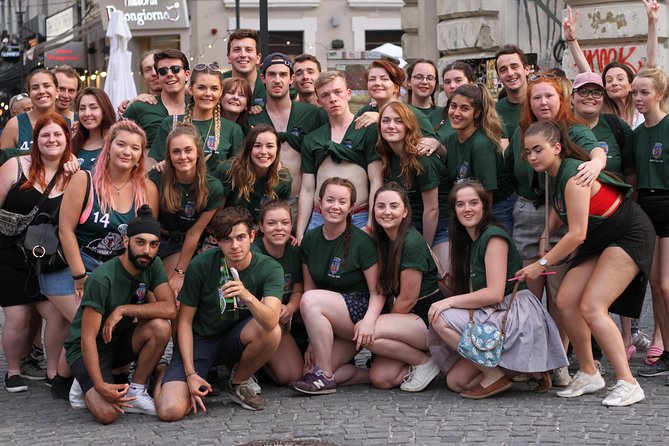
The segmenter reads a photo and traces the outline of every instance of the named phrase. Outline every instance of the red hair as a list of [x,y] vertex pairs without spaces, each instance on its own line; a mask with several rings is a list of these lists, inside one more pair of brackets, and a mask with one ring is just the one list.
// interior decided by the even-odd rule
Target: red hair
[[540,77],[535,81],[530,81],[527,89],[525,106],[522,109],[519,125],[522,137],[529,126],[534,122],[538,121],[531,108],[531,99],[533,87],[541,83],[546,83],[554,88],[559,98],[560,104],[559,110],[553,120],[557,121],[567,128],[575,124],[585,124],[575,117],[569,105],[565,103],[564,98],[563,89],[557,78]]
[[[406,79],[406,75],[404,71],[396,64],[390,61],[383,59],[379,59],[371,62],[369,70],[376,68],[382,69],[386,71],[390,79],[398,88],[398,92],[404,84]],[[369,71],[366,74],[366,80],[369,75]]]
[[66,139],[66,146],[60,159],[57,170],[55,175],[61,179],[56,181],[61,183],[61,188],[65,189],[70,180],[69,176],[64,175],[64,164],[69,161],[72,155],[71,140],[70,130],[65,120],[60,114],[54,113],[49,113],[37,119],[33,132],[33,142],[30,154],[31,163],[27,180],[19,189],[24,190],[32,188],[37,184],[45,191],[48,185],[45,178],[45,170],[44,165],[38,145],[38,138],[41,131],[44,127],[52,123],[61,127]]

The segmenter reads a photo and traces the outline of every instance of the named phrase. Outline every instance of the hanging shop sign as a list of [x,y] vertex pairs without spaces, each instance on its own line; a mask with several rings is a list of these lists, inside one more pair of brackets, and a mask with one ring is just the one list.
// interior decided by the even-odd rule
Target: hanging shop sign
[[[73,30],[78,21],[76,8],[73,6],[46,18],[46,37],[48,41]],[[69,40],[72,40],[72,36],[66,38],[60,39],[63,43]]]
[[104,28],[106,29],[111,13],[118,10],[122,11],[131,31],[144,30],[157,30],[189,28],[189,20],[186,0],[105,0],[101,3],[105,11],[102,15]]
[[83,42],[79,41],[71,41],[57,48],[45,52],[44,57],[45,66],[50,67],[66,64],[74,68],[87,68],[87,54],[85,50]]

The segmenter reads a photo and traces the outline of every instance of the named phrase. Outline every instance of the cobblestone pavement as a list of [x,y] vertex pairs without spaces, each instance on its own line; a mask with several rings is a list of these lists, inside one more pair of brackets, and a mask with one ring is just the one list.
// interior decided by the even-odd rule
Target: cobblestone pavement
[[[664,377],[640,379],[647,400],[628,408],[607,408],[601,405],[604,391],[574,399],[557,398],[554,389],[543,395],[532,394],[524,383],[515,383],[512,390],[487,400],[475,401],[462,399],[445,388],[443,376],[423,392],[411,394],[395,390],[377,390],[364,385],[341,388],[333,395],[314,397],[299,396],[290,390],[263,383],[263,394],[269,401],[266,410],[258,412],[247,411],[231,402],[225,393],[206,400],[208,413],[192,415],[179,422],[165,423],[152,416],[125,414],[112,426],[100,426],[87,411],[74,411],[65,401],[52,399],[43,381],[28,382],[29,392],[10,394],[0,388],[0,444],[42,445],[81,444],[99,445],[146,444],[174,445],[209,444],[237,445],[253,441],[276,440],[262,444],[294,444],[292,440],[335,443],[342,445],[411,444],[462,444],[519,445],[556,443],[574,445],[586,444],[645,445],[669,444],[669,387],[664,386]],[[641,325],[646,332],[650,332],[651,317],[650,300],[648,295]],[[642,353],[637,353],[632,362],[634,372],[642,362]],[[612,371],[606,363],[608,371],[605,377],[609,385],[613,383]],[[0,370],[6,371],[4,355],[0,355]],[[5,318],[0,316],[0,327]]]

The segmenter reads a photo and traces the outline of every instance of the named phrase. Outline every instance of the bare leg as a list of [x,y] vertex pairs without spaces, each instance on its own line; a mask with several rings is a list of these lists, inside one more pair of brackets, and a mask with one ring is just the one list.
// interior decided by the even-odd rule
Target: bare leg
[[650,279],[653,302],[653,311],[656,323],[659,327],[665,349],[669,346],[669,237],[657,239],[655,249]]
[[300,351],[294,339],[290,333],[282,333],[281,340],[279,346],[276,352],[268,361],[263,369],[276,384],[285,385],[297,381],[303,376],[303,372],[304,362]]
[[79,303],[75,295],[70,295],[66,296],[47,296],[48,299],[56,308],[70,324],[74,318],[74,317],[79,306]]
[[333,354],[332,361],[335,372],[335,378],[337,385],[346,385],[363,384],[371,382],[370,381],[368,368],[361,368],[350,363],[357,353],[354,342],[335,337],[333,348]]
[[250,320],[241,333],[241,340],[244,346],[243,352],[235,370],[234,376],[231,380],[231,384],[236,385],[241,383],[247,380],[258,370],[274,355],[280,344],[281,338],[281,330],[278,324],[272,331],[267,331],[260,326],[255,320]]
[[5,307],[3,308],[5,319],[2,335],[3,350],[7,361],[8,369],[8,376],[11,376],[20,374],[20,361],[26,349],[32,343],[31,320],[35,312],[34,306],[30,304]]
[[45,348],[47,359],[47,377],[52,378],[56,375],[60,354],[63,348],[63,345],[68,335],[70,323],[61,314],[53,304],[47,300],[38,302],[34,305],[45,322]]
[[148,381],[163,353],[171,335],[171,327],[168,321],[161,319],[142,320],[134,331],[132,338],[132,347],[134,352],[138,354],[136,370],[134,374],[133,381],[138,384],[146,384]]

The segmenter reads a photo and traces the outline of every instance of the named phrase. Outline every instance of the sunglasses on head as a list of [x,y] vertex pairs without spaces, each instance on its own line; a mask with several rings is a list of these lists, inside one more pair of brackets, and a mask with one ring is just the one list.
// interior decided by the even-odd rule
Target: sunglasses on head
[[550,73],[536,73],[538,74],[534,74],[528,78],[531,81],[537,81],[541,79],[554,79],[552,80],[558,79],[558,76],[554,74]]
[[469,177],[467,178],[461,178],[456,180],[454,184],[475,185],[482,185],[481,180],[475,177]]
[[157,72],[159,76],[165,76],[168,74],[168,70],[172,72],[172,73],[176,75],[177,74],[183,69],[183,67],[178,65],[173,65],[169,67],[164,67],[158,68]]
[[194,65],[194,69],[196,71],[202,71],[207,70],[216,71],[220,72],[220,68],[218,64],[214,63],[202,63]]

